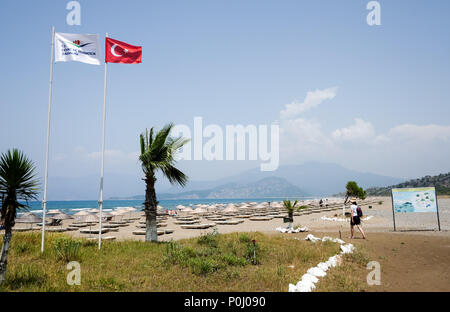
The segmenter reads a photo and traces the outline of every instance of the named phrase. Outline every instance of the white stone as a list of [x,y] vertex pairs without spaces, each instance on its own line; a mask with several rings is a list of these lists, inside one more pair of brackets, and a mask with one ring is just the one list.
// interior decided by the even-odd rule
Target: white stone
[[349,243],[350,244],[342,245],[340,246],[341,250],[341,253],[344,254],[348,253],[352,253],[354,249],[354,246],[353,245]]
[[313,283],[317,283],[318,282],[318,278],[315,276],[307,273],[302,276],[301,281],[309,281]]
[[313,275],[317,277],[322,277],[326,275],[326,272],[321,269],[317,267],[313,267],[313,268],[308,269],[307,273]]
[[292,292],[298,292],[296,285],[290,284],[289,285],[289,290],[287,291]]
[[329,268],[330,267],[326,262],[322,262],[318,264],[317,267],[324,271],[325,273]]

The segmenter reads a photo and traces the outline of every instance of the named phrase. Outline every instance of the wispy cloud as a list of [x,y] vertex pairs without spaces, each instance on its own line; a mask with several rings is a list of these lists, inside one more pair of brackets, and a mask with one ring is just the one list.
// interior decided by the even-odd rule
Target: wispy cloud
[[337,87],[330,88],[321,90],[317,89],[314,91],[309,91],[306,96],[303,102],[294,101],[290,104],[286,104],[284,109],[280,113],[280,119],[289,119],[294,118],[306,111],[319,105],[324,101],[328,99],[333,99],[336,95],[337,91]]

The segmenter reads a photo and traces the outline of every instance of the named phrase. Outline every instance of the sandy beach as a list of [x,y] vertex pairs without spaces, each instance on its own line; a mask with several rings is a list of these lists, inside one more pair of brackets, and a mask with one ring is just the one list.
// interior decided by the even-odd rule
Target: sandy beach
[[[211,224],[219,222],[211,220],[211,215],[196,216],[189,213],[184,213],[177,217],[165,215],[158,216],[161,225],[157,230],[173,232],[157,236],[159,241],[166,241],[197,237],[216,230],[221,234],[236,232],[259,232],[269,235],[279,235],[287,238],[303,240],[310,233],[318,237],[328,236],[340,238],[355,245],[357,249],[363,250],[369,261],[377,261],[381,264],[382,284],[378,286],[370,286],[366,291],[450,291],[448,264],[450,260],[449,248],[450,244],[450,198],[444,197],[438,199],[441,231],[437,230],[437,216],[433,213],[406,213],[396,214],[397,231],[393,232],[392,206],[390,197],[384,198],[369,199],[360,204],[364,213],[362,224],[368,238],[364,240],[356,229],[355,239],[350,239],[350,230],[349,221],[342,216],[342,206],[338,206],[330,211],[323,211],[314,206],[301,215],[295,215],[293,226],[307,227],[307,232],[295,233],[282,233],[275,229],[287,226],[282,217],[287,214],[279,207],[279,216],[265,221],[254,221],[249,218],[238,218],[245,212],[239,211],[233,216],[227,216],[232,220],[243,220],[243,222],[233,225],[216,224],[206,229],[186,229],[179,223],[194,217],[194,224]],[[113,222],[133,219],[118,227],[103,234],[103,238],[112,237],[115,241],[135,240],[144,241],[146,235],[134,235],[135,230],[145,234],[143,211],[137,211],[114,217]],[[82,234],[81,229],[98,229],[98,225],[94,224],[90,227],[86,225],[80,229],[64,232],[78,238],[98,239],[98,234]],[[368,272],[363,267],[352,271],[361,281],[365,281]],[[66,228],[77,220],[64,220],[62,226],[47,227],[51,229]],[[325,281],[318,291],[328,291]],[[16,228],[27,228],[22,224],[17,224]],[[112,223],[106,221],[105,227]]]
[[[450,237],[448,230],[450,229],[450,198],[439,198],[439,208],[441,231],[437,231],[437,216],[433,213],[411,213],[396,214],[396,226],[398,232],[405,232],[412,235],[426,235]],[[342,221],[342,208],[337,208],[333,211],[319,212],[303,215],[294,215],[294,226],[307,227],[309,232],[323,232],[334,233],[339,237],[339,230],[345,238],[349,233],[349,221]],[[370,210],[368,204],[361,204],[364,214],[363,220],[367,217],[371,218],[362,222],[369,238],[371,233],[378,232],[393,233],[393,220],[391,198],[381,198],[382,204],[372,203]],[[273,218],[267,221],[252,221],[248,218],[239,219],[234,216],[230,216],[232,220],[243,220],[241,224],[231,225],[215,224],[218,233],[249,232],[277,233],[276,228],[286,226],[282,218]],[[161,241],[177,240],[194,237],[211,232],[213,228],[201,229],[184,229],[180,224],[176,224],[177,218],[168,215],[162,223],[167,225],[157,229],[162,230],[174,230],[171,234],[161,235],[157,238]],[[126,240],[131,239],[144,241],[144,235],[133,235],[134,231],[146,229],[139,227],[145,219],[142,212],[134,212],[122,217],[116,217],[112,220],[119,220],[131,217],[137,219],[120,228],[116,231],[111,231],[102,235],[106,236],[114,236],[116,240]],[[92,238],[98,237],[98,234],[83,234],[78,231],[65,232],[76,237]],[[204,216],[198,216],[198,224],[210,224],[215,223]],[[62,225],[63,229],[74,222],[73,220],[64,220]],[[99,228],[93,224],[92,229]],[[330,221],[335,218],[341,221]],[[17,227],[27,227],[22,224]],[[190,214],[183,214],[183,216],[190,216]]]

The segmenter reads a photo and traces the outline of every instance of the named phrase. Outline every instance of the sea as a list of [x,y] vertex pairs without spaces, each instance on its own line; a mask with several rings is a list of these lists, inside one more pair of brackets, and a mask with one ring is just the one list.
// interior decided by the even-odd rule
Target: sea
[[[287,198],[247,198],[243,199],[191,199],[169,200],[160,200],[159,205],[168,210],[175,210],[177,205],[194,206],[198,204],[226,204],[231,203],[236,204],[254,202],[268,202],[281,201]],[[47,211],[53,209],[57,209],[67,214],[71,215],[80,211],[94,208],[98,208],[98,201],[94,200],[80,200],[76,201],[47,201]],[[143,200],[103,200],[103,211],[110,211],[124,207],[133,207],[139,209],[143,209]],[[42,202],[38,201],[29,201],[27,209],[21,211],[18,215],[26,211],[32,212],[36,214],[42,214]],[[308,198],[295,198],[298,199],[310,199]]]

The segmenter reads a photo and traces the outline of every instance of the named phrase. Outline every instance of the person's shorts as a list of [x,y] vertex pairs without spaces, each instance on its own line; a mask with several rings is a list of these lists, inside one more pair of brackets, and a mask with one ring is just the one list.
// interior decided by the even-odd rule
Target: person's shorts
[[351,218],[350,223],[352,225],[360,225],[360,217],[356,216],[353,216],[353,222]]

